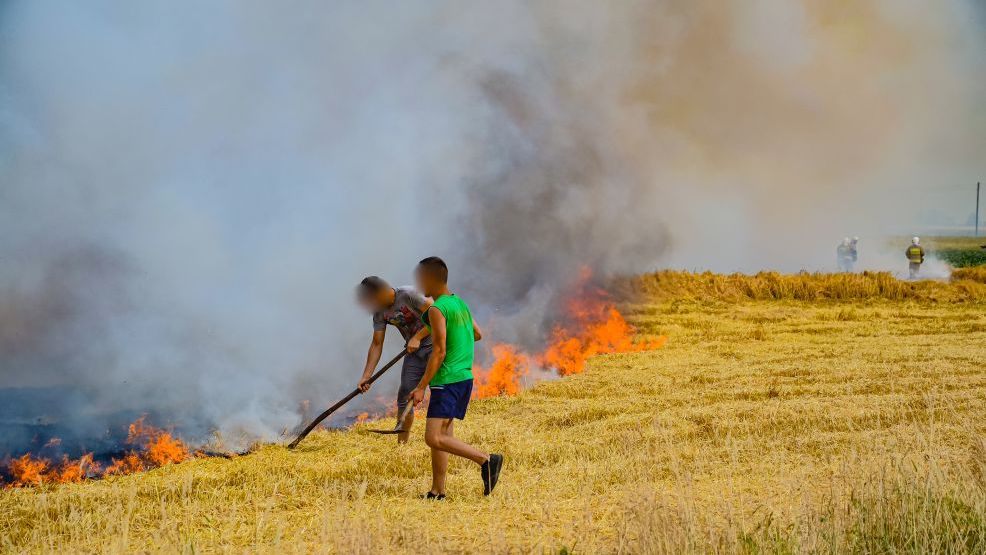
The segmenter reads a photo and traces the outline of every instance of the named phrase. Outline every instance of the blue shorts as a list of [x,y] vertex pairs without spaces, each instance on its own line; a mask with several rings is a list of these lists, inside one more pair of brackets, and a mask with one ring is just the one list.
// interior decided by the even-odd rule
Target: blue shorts
[[446,419],[455,418],[460,420],[464,419],[471,396],[473,385],[473,379],[436,386],[430,386],[431,393],[427,413],[427,418],[439,418]]

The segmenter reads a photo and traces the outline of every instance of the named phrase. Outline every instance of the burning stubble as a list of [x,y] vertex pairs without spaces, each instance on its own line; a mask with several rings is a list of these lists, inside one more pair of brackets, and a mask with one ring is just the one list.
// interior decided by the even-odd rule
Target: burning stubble
[[492,363],[474,369],[477,382],[473,395],[480,398],[516,394],[527,385],[550,377],[571,375],[583,372],[590,357],[603,354],[636,352],[660,348],[668,341],[666,335],[635,339],[635,329],[629,325],[608,293],[594,285],[589,268],[583,268],[578,282],[563,294],[564,306],[559,313],[544,347],[539,352],[531,353],[513,344],[497,342],[488,349]]
[[982,13],[972,2],[759,2],[733,6],[717,2],[565,2],[297,4],[290,10],[256,4],[133,6],[120,2],[56,6],[47,2],[6,2],[0,14],[0,387],[65,387],[64,403],[39,393],[27,414],[45,414],[85,436],[110,424],[125,425],[144,411],[198,439],[217,429],[238,444],[272,437],[297,423],[300,398],[320,405],[354,384],[370,325],[351,303],[351,288],[366,273],[407,281],[416,259],[441,253],[452,266],[452,287],[469,299],[494,341],[515,344],[519,353],[544,353],[566,311],[566,294],[587,266],[600,278],[666,265],[731,270],[816,268],[829,263],[834,242],[848,227],[865,236],[905,228],[922,210],[904,190],[967,177],[984,149],[986,122],[974,106],[984,93]]

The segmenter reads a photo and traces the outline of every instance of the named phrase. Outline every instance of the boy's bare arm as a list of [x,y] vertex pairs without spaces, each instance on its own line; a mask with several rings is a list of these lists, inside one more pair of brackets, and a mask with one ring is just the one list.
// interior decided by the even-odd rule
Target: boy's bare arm
[[430,332],[427,326],[423,326],[419,331],[412,336],[409,340],[407,344],[407,350],[409,353],[413,353],[417,351],[420,347],[421,343],[430,333]]
[[473,324],[474,340],[479,342],[482,338],[482,331],[478,324],[473,319]]
[[358,387],[362,392],[368,391],[371,385],[366,383],[379,361],[381,357],[385,336],[385,330],[380,331],[374,331],[368,351],[367,358],[361,378]]
[[[430,332],[427,326],[422,326],[422,328],[409,339],[407,345],[407,350],[410,354],[416,352],[420,347],[421,341],[430,334]],[[424,297],[424,301],[420,307],[418,307],[422,313],[427,312],[433,304],[433,300],[428,297]]]
[[444,360],[446,352],[446,321],[444,315],[436,307],[430,307],[428,313],[432,337],[432,351],[427,364],[425,372],[417,387],[411,394],[411,401],[416,406],[421,403],[424,397],[425,389],[440,368]]

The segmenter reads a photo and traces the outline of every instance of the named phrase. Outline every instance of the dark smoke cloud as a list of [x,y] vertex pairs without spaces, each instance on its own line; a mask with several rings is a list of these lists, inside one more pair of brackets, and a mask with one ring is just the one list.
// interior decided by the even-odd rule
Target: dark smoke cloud
[[854,229],[859,235],[901,231],[922,208],[900,191],[970,180],[981,167],[986,121],[978,107],[985,91],[982,7],[965,0],[843,3],[760,0],[735,6],[711,1],[420,3],[334,2],[82,3],[43,1],[5,2],[0,17],[0,386],[64,386],[85,392],[75,408],[89,424],[125,411],[151,411],[195,434],[217,427],[228,438],[268,438],[297,422],[297,402],[305,397],[320,405],[354,383],[370,327],[351,301],[352,286],[367,273],[406,283],[416,260],[435,253],[450,259],[454,287],[468,297],[498,338],[537,344],[562,292],[585,265],[600,275],[648,270],[663,265],[734,270],[818,268],[829,263],[835,240]]

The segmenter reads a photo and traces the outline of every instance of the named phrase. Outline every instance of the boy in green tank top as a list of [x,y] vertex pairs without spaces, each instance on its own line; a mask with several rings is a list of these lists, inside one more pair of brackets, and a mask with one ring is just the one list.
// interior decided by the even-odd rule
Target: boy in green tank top
[[431,451],[433,480],[431,489],[425,498],[443,500],[449,453],[471,460],[479,465],[484,486],[484,495],[489,495],[496,485],[503,462],[503,455],[486,453],[454,437],[454,419],[464,419],[472,391],[474,343],[481,338],[481,330],[473,320],[468,305],[447,288],[448,267],[439,257],[429,257],[418,263],[415,273],[419,291],[436,300],[421,317],[430,331],[432,339],[432,351],[421,381],[411,394],[411,400],[416,407],[424,398],[426,388],[430,388],[431,394],[427,414],[425,440]]

